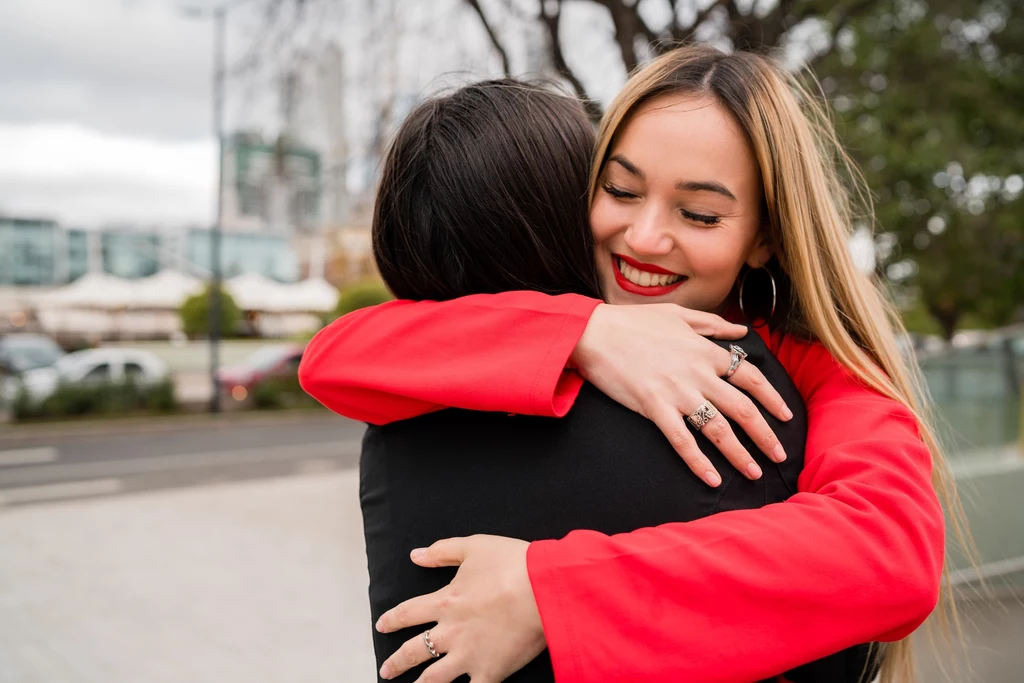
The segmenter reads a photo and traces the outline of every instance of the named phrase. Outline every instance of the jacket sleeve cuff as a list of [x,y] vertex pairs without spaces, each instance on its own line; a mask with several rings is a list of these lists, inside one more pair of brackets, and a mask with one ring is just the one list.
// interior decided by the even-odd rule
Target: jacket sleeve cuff
[[560,417],[565,416],[572,406],[584,381],[578,373],[567,368],[570,357],[585,330],[593,311],[602,301],[579,295],[564,295],[558,298],[564,302],[562,323],[535,375],[531,392],[534,404],[538,407],[538,414]]

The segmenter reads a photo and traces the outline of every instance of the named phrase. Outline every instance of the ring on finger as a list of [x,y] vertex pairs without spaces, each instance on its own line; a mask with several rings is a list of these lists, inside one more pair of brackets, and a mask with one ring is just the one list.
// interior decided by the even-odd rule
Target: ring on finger
[[436,659],[440,657],[440,654],[436,650],[430,638],[430,631],[428,630],[423,633],[423,640],[426,647],[428,651],[432,658]]
[[720,413],[710,401],[706,400],[698,406],[696,410],[685,418],[699,431]]
[[739,345],[732,344],[729,348],[731,359],[730,365],[724,376],[726,378],[730,378],[735,373],[742,362],[747,358],[748,354]]

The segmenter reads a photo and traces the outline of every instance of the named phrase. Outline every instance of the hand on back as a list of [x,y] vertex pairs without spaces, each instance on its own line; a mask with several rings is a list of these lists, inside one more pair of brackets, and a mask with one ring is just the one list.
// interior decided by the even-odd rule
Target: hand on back
[[731,354],[707,338],[734,340],[746,336],[747,328],[710,313],[691,310],[672,304],[616,305],[600,304],[595,310],[569,362],[588,380],[612,399],[654,421],[693,472],[713,487],[721,484],[721,477],[699,448],[685,419],[707,399],[720,411],[700,430],[715,444],[734,467],[750,479],[760,478],[761,470],[736,437],[724,415],[737,422],[770,459],[778,463],[785,459],[783,448],[753,401],[736,388],[742,388],[777,418],[788,421],[793,415],[783,400],[756,367],[743,361],[730,378],[724,379],[732,360]]

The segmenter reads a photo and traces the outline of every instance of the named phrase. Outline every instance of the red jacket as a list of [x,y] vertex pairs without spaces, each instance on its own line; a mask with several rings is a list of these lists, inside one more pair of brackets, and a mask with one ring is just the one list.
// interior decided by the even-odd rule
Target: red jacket
[[[688,523],[674,523],[615,536],[579,530],[561,539],[531,543],[527,565],[558,682],[659,680],[743,683],[768,677],[858,643],[907,637],[931,612],[937,603],[944,553],[944,520],[931,481],[931,460],[910,410],[862,385],[820,345],[777,334],[765,339],[794,381],[808,408],[808,439],[798,493],[785,502],[759,509],[726,512]],[[447,407],[559,416],[570,408],[583,380],[564,368],[598,301],[574,295],[551,297],[527,291],[440,302],[393,302],[348,315],[324,329],[310,342],[300,368],[301,386],[324,405],[348,417],[380,424]]]

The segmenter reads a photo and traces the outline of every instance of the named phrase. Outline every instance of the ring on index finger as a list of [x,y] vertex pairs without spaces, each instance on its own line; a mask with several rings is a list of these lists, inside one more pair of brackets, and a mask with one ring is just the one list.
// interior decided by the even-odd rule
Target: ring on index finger
[[717,416],[719,412],[715,406],[709,401],[705,400],[695,411],[685,418],[699,431],[709,422]]
[[731,377],[737,370],[742,362],[747,358],[748,354],[739,345],[731,344],[729,348],[731,359],[730,365],[724,376],[727,379]]
[[431,657],[435,659],[439,658],[440,654],[436,650],[433,643],[430,638],[430,630],[428,630],[422,634],[424,643]]

